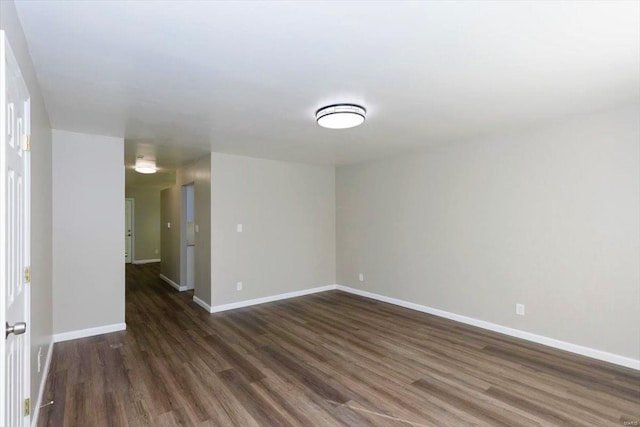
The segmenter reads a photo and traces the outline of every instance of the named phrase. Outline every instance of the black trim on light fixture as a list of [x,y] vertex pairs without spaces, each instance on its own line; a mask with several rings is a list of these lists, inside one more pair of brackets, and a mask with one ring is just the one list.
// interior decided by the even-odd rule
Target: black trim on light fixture
[[[330,108],[339,107],[353,107],[361,109],[364,111],[365,115],[360,114],[356,112],[352,112],[355,114],[361,115],[361,116],[365,117],[367,111],[366,110],[363,106],[355,104],[341,103],[336,103],[338,104],[333,104],[322,107],[318,109],[315,113],[316,117],[319,112],[326,109]],[[335,113],[330,113],[326,115],[337,114]]]
[[[331,129],[347,129],[361,125],[366,119],[366,109],[360,105],[348,103],[338,103],[325,106],[316,110],[315,117],[316,115],[316,121],[319,126]],[[358,123],[349,124],[345,126],[329,126],[321,124],[321,120],[334,115],[338,116],[341,115],[351,115],[360,116],[362,120]],[[322,113],[327,110],[330,110],[325,113]]]

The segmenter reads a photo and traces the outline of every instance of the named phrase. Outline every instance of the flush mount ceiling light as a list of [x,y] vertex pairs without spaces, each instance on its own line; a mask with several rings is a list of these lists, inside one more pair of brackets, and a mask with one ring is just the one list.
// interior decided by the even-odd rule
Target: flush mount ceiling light
[[362,106],[351,104],[336,104],[321,108],[316,113],[316,119],[319,126],[331,129],[342,129],[351,128],[361,124],[365,121],[366,111]]
[[152,174],[157,172],[155,160],[146,160],[142,157],[137,157],[135,164],[135,171],[139,173],[146,174]]

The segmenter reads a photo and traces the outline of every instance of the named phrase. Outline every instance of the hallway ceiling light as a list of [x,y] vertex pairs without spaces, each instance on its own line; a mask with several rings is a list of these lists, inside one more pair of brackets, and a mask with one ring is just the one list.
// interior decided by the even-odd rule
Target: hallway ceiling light
[[331,129],[344,129],[354,127],[361,124],[365,121],[366,111],[362,106],[351,104],[336,104],[321,108],[316,113],[316,119],[319,126]]
[[157,172],[157,168],[156,165],[155,160],[146,160],[141,157],[137,157],[135,164],[135,171],[139,173],[146,174],[152,174]]

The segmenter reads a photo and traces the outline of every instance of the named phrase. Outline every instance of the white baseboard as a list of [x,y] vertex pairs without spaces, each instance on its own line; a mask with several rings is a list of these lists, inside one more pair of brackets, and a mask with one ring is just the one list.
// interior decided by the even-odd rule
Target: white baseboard
[[177,290],[181,292],[186,290],[188,289],[187,286],[182,286],[178,284],[172,280],[162,274],[160,274],[159,277],[164,281],[173,287]]
[[144,260],[138,260],[132,261],[132,264],[142,264],[153,263],[157,263],[161,262],[161,259],[146,259]]
[[63,333],[55,334],[53,338],[54,342],[60,342],[103,334],[125,330],[126,330],[126,323],[117,323],[119,324],[114,324],[80,330],[65,332]]
[[193,297],[193,301],[200,306],[210,313],[214,312],[213,311],[211,306],[201,299],[194,295]]
[[640,360],[635,359],[571,343],[504,326],[426,306],[397,299],[345,286],[335,284],[309,289],[222,305],[211,306],[195,296],[193,301],[211,313],[219,312],[301,296],[316,293],[332,290],[339,290],[372,299],[418,311],[496,332],[566,351],[603,361],[637,370],[640,370]]
[[329,285],[320,287],[297,291],[249,300],[232,303],[210,307],[210,313],[214,313],[245,307],[281,300],[327,291],[336,289],[336,285]]
[[640,370],[640,360],[635,359],[555,339],[512,328],[441,310],[361,290],[340,285],[334,285],[335,289],[418,311],[423,312],[496,332],[563,350],[633,369]]
[[40,409],[43,404],[42,400],[43,400],[46,384],[51,363],[52,356],[54,344],[53,337],[48,348],[44,366],[40,383],[36,405],[33,412],[31,420],[31,427],[36,427],[37,426]]

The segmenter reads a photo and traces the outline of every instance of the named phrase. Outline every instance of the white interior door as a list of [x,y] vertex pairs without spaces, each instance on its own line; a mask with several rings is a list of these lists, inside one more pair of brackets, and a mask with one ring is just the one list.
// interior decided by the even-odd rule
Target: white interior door
[[133,244],[132,237],[133,231],[133,199],[125,199],[125,263],[131,263],[133,256],[132,252]]
[[0,223],[4,228],[0,234],[0,277],[2,281],[0,312],[0,324],[6,324],[6,339],[0,339],[2,356],[0,370],[2,389],[0,399],[0,421],[5,426],[29,426],[29,394],[30,374],[29,367],[30,329],[28,323],[30,319],[30,205],[30,146],[29,142],[30,126],[30,97],[17,63],[10,48],[4,32],[0,31]]

